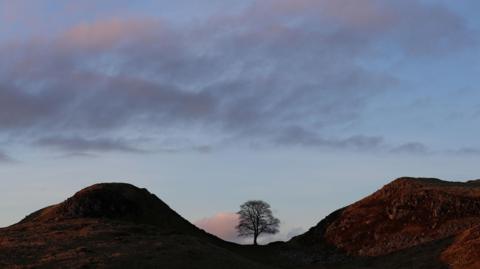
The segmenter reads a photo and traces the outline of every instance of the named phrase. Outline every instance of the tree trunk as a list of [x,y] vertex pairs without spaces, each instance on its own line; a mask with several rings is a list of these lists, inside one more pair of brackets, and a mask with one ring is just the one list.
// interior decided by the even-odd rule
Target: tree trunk
[[254,245],[257,246],[258,245],[257,240],[258,235],[256,233],[254,236]]

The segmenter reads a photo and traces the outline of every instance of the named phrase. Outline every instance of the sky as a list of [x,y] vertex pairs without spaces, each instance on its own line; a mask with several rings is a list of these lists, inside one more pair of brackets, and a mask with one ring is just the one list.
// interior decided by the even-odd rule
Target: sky
[[106,1],[0,0],[0,223],[0,227],[13,224],[34,210],[62,201],[82,188],[98,182],[127,182],[149,189],[191,222],[226,239],[240,242],[233,229],[239,205],[250,199],[262,199],[271,204],[274,213],[282,222],[280,234],[263,240],[285,240],[308,229],[334,210],[347,205],[373,192],[394,179],[402,176],[435,177],[447,180],[463,181],[480,177],[480,88],[480,19],[476,13],[480,7],[479,1],[415,0],[248,0]]

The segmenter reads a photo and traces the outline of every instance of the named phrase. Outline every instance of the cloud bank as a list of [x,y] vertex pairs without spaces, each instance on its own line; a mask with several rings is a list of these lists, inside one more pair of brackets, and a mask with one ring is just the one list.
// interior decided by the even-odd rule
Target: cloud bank
[[[181,133],[183,138],[168,147],[173,150],[189,148],[193,149],[232,144],[239,145],[290,146],[363,150],[389,147],[382,134],[331,131],[348,126],[358,120],[372,99],[386,91],[395,90],[403,82],[393,74],[371,66],[365,62],[380,62],[387,65],[397,59],[429,58],[471,46],[474,41],[464,20],[443,5],[413,1],[370,1],[267,0],[254,2],[246,9],[212,16],[200,22],[179,25],[157,18],[117,18],[80,23],[58,34],[0,43],[0,135],[18,144],[30,144],[60,151],[81,153],[118,151],[136,153],[144,151],[138,140],[150,141],[148,147],[156,151]],[[393,148],[392,152],[420,152],[426,150],[414,142]],[[387,58],[381,48],[389,48],[395,57]]]
[[238,223],[239,219],[237,214],[233,213],[218,213],[211,217],[201,219],[193,223],[198,227],[222,239],[227,241],[238,242],[239,240],[235,228]]

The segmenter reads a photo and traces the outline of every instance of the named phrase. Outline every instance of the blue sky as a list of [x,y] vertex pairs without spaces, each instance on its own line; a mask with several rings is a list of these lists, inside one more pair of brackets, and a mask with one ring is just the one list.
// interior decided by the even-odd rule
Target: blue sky
[[269,202],[283,223],[280,239],[309,228],[330,212],[361,198],[399,176],[426,176],[452,180],[465,180],[479,177],[480,143],[478,139],[480,116],[479,89],[480,59],[478,1],[422,1],[285,0],[245,1],[101,1],[18,1],[0,0],[0,177],[5,187],[0,190],[0,226],[11,225],[35,209],[61,201],[83,187],[97,182],[124,181],[148,188],[190,221],[223,222],[215,214],[234,212],[246,199],[263,199]]

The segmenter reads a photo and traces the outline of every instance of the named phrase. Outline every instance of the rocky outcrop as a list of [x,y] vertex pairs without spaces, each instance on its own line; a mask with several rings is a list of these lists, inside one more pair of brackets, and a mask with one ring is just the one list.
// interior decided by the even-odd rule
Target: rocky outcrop
[[373,194],[343,209],[337,217],[326,222],[322,222],[308,233],[303,236],[302,241],[324,241],[351,255],[360,256],[380,256],[440,239],[444,239],[457,234],[480,223],[480,186],[477,181],[462,183],[441,181],[437,179],[407,178],[399,178]]

